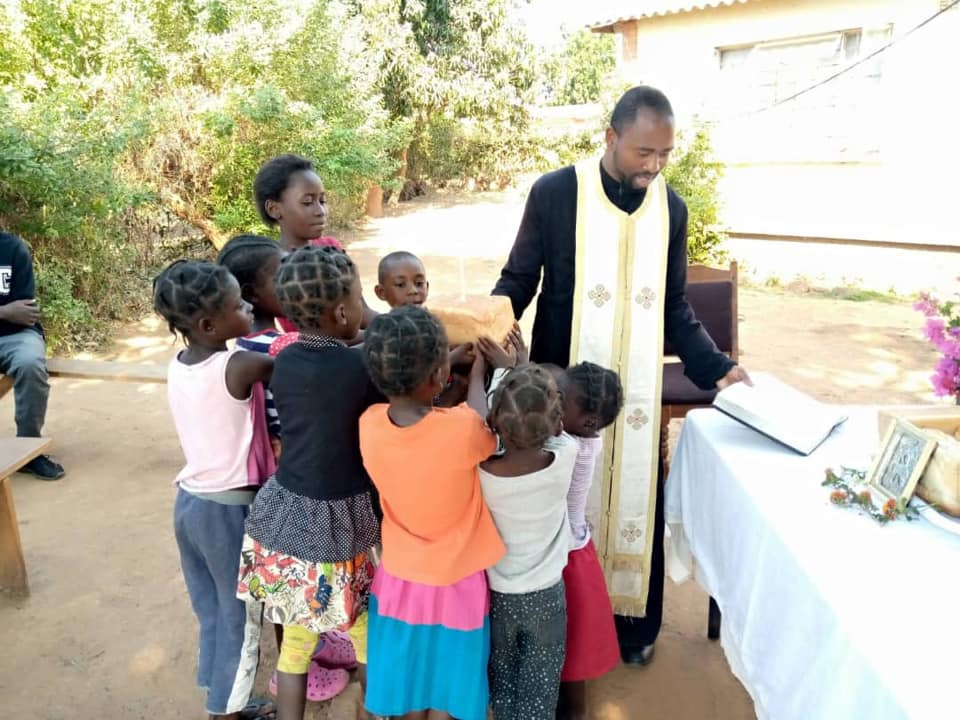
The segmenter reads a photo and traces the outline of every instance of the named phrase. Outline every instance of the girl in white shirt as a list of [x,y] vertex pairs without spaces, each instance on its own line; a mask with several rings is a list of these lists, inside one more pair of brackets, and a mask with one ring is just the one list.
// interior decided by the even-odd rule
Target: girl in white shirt
[[488,423],[499,435],[506,452],[479,465],[482,493],[507,550],[503,559],[487,571],[491,594],[490,615],[491,631],[490,689],[494,720],[554,720],[566,645],[566,605],[562,574],[571,545],[571,534],[566,501],[577,455],[576,441],[562,433],[562,398],[553,376],[540,366],[527,364],[517,367],[504,376],[493,395]]

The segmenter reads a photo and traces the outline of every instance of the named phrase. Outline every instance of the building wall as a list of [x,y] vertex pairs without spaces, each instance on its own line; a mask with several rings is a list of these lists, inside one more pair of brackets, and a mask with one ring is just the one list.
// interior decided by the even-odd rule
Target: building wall
[[[622,40],[621,70],[627,80],[657,85],[671,97],[682,129],[698,119],[710,122],[719,157],[728,165],[723,185],[724,220],[733,233],[847,238],[960,246],[952,208],[959,184],[955,177],[960,161],[960,95],[956,69],[960,68],[960,9],[951,10],[911,37],[900,41],[900,35],[937,11],[940,0],[761,0],[757,2],[621,23],[615,28]],[[721,72],[718,49],[848,30],[877,31],[887,27],[896,44],[874,61],[880,79],[863,80],[868,65],[797,99],[770,109],[752,107]]]

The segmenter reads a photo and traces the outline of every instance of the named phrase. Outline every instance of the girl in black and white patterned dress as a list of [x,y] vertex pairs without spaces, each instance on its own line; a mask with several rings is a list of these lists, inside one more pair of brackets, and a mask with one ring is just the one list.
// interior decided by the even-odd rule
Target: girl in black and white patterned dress
[[247,519],[237,595],[262,601],[266,620],[285,626],[278,666],[278,716],[302,719],[307,687],[307,673],[319,633],[333,629],[350,630],[359,663],[365,663],[366,606],[373,574],[372,550],[381,542],[376,498],[359,452],[358,420],[365,408],[383,399],[371,383],[360,352],[344,344],[358,332],[363,311],[360,280],[354,263],[341,251],[326,247],[297,249],[278,270],[275,289],[286,317],[297,325],[299,340],[277,355],[271,386],[283,431],[283,447],[277,475],[261,489]]

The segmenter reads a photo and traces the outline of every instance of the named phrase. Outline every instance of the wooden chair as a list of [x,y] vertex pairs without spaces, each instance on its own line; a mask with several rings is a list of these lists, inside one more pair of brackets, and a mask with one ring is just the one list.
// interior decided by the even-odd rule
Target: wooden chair
[[[735,361],[739,360],[737,269],[737,262],[731,262],[729,269],[716,269],[701,265],[689,266],[686,296],[697,318],[722,352],[726,353]],[[696,387],[683,373],[683,365],[676,356],[676,351],[669,342],[665,342],[664,351],[665,360],[662,393],[662,423],[665,427],[673,419],[682,418],[692,409],[711,406],[716,390],[703,391]]]
[[[688,269],[686,296],[696,316],[721,351],[738,361],[740,352],[738,334],[738,282],[736,262],[731,262],[728,269],[719,269],[701,265],[692,265]],[[663,377],[661,423],[661,455],[664,459],[665,473],[668,467],[669,437],[669,424],[672,419],[682,418],[692,409],[711,406],[717,390],[704,391],[695,386],[683,373],[683,366],[670,343],[665,342],[664,352],[665,360]],[[711,596],[708,611],[708,637],[713,640],[719,639],[721,619],[719,607]]]

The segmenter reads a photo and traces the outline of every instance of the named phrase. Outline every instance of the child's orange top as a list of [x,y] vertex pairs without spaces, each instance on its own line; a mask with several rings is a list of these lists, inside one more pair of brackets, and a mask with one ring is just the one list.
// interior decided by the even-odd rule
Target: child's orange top
[[413,426],[397,427],[388,417],[386,404],[376,404],[367,409],[360,419],[360,446],[364,464],[380,494],[382,509],[383,564],[390,573],[404,580],[437,586],[450,585],[494,565],[506,552],[481,493],[477,464],[491,456],[496,447],[495,437],[477,413],[466,405],[446,409],[437,407]]

